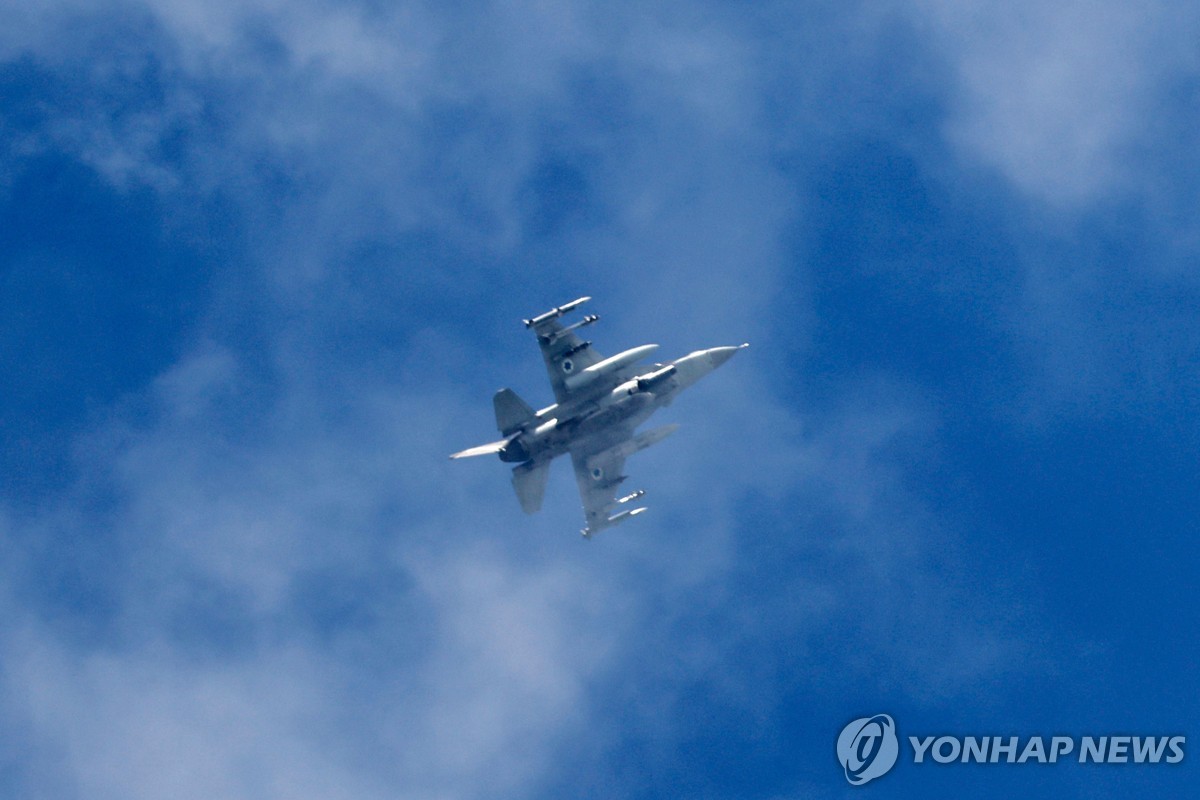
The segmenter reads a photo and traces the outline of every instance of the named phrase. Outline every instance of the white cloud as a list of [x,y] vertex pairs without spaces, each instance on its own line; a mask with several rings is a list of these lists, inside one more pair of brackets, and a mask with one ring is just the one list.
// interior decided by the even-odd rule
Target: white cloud
[[210,798],[216,796],[235,798],[279,796],[322,798],[383,796],[327,755],[310,723],[322,703],[321,684],[305,654],[269,653],[248,664],[197,667],[163,652],[85,655],[55,646],[39,636],[15,662],[8,676],[10,688],[17,685],[37,737],[56,743],[50,756],[81,796],[100,798]]
[[[611,667],[630,605],[577,546],[549,558],[525,532],[497,529],[494,510],[512,503],[502,473],[447,474],[444,450],[455,421],[469,413],[460,401],[443,398],[367,399],[341,424],[323,426],[309,416],[325,401],[288,394],[269,428],[247,441],[230,440],[212,408],[238,381],[224,353],[207,353],[160,380],[163,415],[151,431],[103,431],[101,447],[84,448],[94,460],[89,481],[112,469],[123,510],[116,521],[120,536],[94,560],[122,574],[115,632],[99,647],[61,638],[36,607],[25,611],[6,598],[4,694],[10,718],[27,719],[34,758],[88,797],[456,797],[519,796],[543,774],[560,737],[576,734],[589,718],[589,681]],[[310,617],[332,602],[313,595],[313,577],[337,576],[361,617],[327,631]],[[5,537],[13,575],[37,557],[12,536]],[[89,523],[60,516],[25,535],[54,536],[56,525]]]
[[[227,189],[246,216],[252,277],[222,275],[217,299],[264,287],[272,294],[252,311],[216,308],[192,348],[145,392],[149,415],[117,414],[79,447],[84,470],[119,497],[117,567],[125,573],[118,626],[129,642],[110,651],[63,642],[32,610],[24,636],[3,646],[26,651],[5,681],[38,735],[62,748],[62,768],[88,797],[433,796],[520,796],[539,786],[562,740],[615,740],[594,689],[626,670],[679,671],[687,681],[715,681],[750,703],[765,702],[718,668],[755,636],[803,636],[836,612],[845,578],[799,574],[780,589],[776,616],[761,620],[736,597],[737,505],[748,494],[822,493],[854,530],[831,543],[858,559],[850,576],[879,575],[906,591],[937,579],[923,560],[920,504],[903,495],[881,451],[934,413],[916,401],[880,394],[876,408],[847,407],[820,434],[772,394],[772,357],[740,356],[671,412],[688,426],[630,469],[646,475],[663,497],[654,520],[587,544],[576,540],[577,506],[562,464],[544,515],[519,528],[506,472],[446,462],[488,410],[485,395],[464,394],[461,381],[503,378],[510,364],[537,362],[532,342],[457,341],[455,325],[484,330],[460,294],[474,282],[495,280],[496,265],[529,259],[528,273],[504,278],[507,294],[533,296],[535,282],[594,283],[614,341],[657,330],[669,350],[742,341],[771,345],[773,300],[786,264],[785,228],[798,212],[775,170],[753,103],[753,47],[722,26],[634,13],[605,24],[603,10],[540,3],[485,9],[466,27],[419,5],[392,13],[310,4],[206,5],[148,4],[184,88],[152,116],[114,125],[106,105],[64,118],[53,139],[118,183],[140,177],[167,197]],[[612,212],[611,230],[571,230],[546,246],[531,240],[515,198],[550,144],[596,158],[587,191]],[[390,281],[405,282],[388,313],[441,312],[388,344],[403,372],[393,378],[327,351],[318,322],[330,316],[350,328],[379,321],[371,294]],[[477,258],[450,276],[425,276],[426,263],[389,264],[348,279],[341,268],[355,248],[418,229]],[[313,644],[314,626],[303,618],[304,580],[330,571],[353,582],[378,573],[356,596],[369,620],[335,644]],[[596,132],[570,86],[575,69],[590,58],[619,78],[619,110],[640,122]],[[198,598],[211,589],[242,640],[225,657],[199,658],[177,629],[179,618],[207,613]],[[659,653],[646,644],[715,596],[746,624],[674,652],[668,638]],[[226,129],[197,140],[180,164],[165,164],[153,146],[171,124],[191,125],[206,103],[221,103]],[[1004,647],[950,635],[946,673],[932,680],[935,690],[1004,659]],[[263,307],[267,375],[253,374],[235,332]],[[264,163],[280,172],[286,191],[255,183]],[[282,51],[274,62],[247,41],[272,36]],[[429,119],[448,108],[460,117],[440,126]],[[27,47],[40,56],[52,41],[34,36]],[[672,523],[673,510],[695,521],[685,532]],[[935,610],[956,599],[932,593],[925,600]],[[669,691],[649,705],[670,709]]]
[[1190,52],[1197,21],[1189,6],[1162,2],[1135,4],[1074,2],[1054,3],[942,2],[935,0],[914,4],[918,21],[933,32],[960,85],[952,98],[946,136],[967,154],[1000,173],[1030,195],[1053,206],[1070,208],[1094,203],[1122,193],[1145,191],[1138,178],[1144,169],[1139,154],[1148,133],[1154,132],[1154,117],[1164,111],[1163,85],[1176,76],[1195,73],[1196,61]]

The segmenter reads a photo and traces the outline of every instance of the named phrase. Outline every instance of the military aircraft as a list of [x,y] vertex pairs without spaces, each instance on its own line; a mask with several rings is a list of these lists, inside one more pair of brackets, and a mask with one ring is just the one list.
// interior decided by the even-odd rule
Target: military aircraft
[[589,315],[566,327],[558,320],[592,298],[582,297],[523,322],[537,337],[557,402],[536,412],[510,388],[500,389],[493,397],[496,422],[503,439],[452,454],[451,459],[497,454],[502,462],[516,463],[511,480],[523,510],[531,515],[541,508],[552,460],[570,452],[587,522],[581,532],[585,538],[644,512],[646,507],[625,507],[646,494],[642,489],[616,499],[617,486],[627,479],[621,472],[626,458],[672,434],[678,427],[675,423],[637,434],[633,431],[657,410],[671,403],[682,391],[724,363],[747,344],[698,350],[671,362],[637,365],[659,348],[656,344],[639,345],[606,359],[575,332],[598,321],[598,315]]

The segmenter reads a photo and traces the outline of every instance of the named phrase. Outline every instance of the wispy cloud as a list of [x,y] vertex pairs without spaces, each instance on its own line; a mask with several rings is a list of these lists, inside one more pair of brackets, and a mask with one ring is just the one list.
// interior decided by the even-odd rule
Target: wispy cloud
[[[5,599],[18,624],[3,629],[5,706],[33,732],[37,786],[53,769],[76,795],[91,797],[527,796],[554,781],[563,744],[619,748],[626,719],[609,708],[615,684],[646,688],[637,724],[679,738],[669,718],[699,684],[758,714],[778,700],[801,656],[752,655],[762,643],[789,642],[806,658],[810,638],[849,628],[866,643],[837,664],[914,697],[955,696],[1029,655],[1017,630],[1029,621],[951,580],[970,526],[951,509],[936,509],[903,479],[914,448],[936,453],[941,410],[919,387],[887,375],[848,375],[846,400],[812,412],[781,396],[777,375],[806,353],[807,298],[779,296],[806,284],[800,194],[778,160],[831,135],[806,106],[784,145],[765,97],[770,59],[727,12],[530,4],[452,11],[412,4],[400,9],[315,4],[132,4],[116,22],[64,3],[42,16],[11,10],[2,52],[86,96],[78,105],[65,92],[23,135],[38,148],[64,150],[125,191],[152,189],[169,218],[200,218],[215,205],[235,219],[231,262],[214,267],[213,299],[183,353],[150,384],[102,415],[76,443],[81,484],[36,513],[15,516],[3,540],[19,587],[48,568],[38,537],[69,540],[112,578],[102,588],[115,607],[99,642],[64,635],[47,606],[51,588]],[[645,524],[587,544],[576,541],[574,486],[561,466],[542,518],[522,519],[499,466],[448,464],[445,454],[491,433],[486,393],[507,380],[536,402],[544,377],[516,319],[588,289],[596,296],[614,344],[652,336],[669,352],[751,339],[755,346],[672,410],[686,430],[632,464],[658,500]],[[989,23],[995,12],[920,5],[958,80],[945,129],[953,145],[1049,204],[1077,204],[1120,184],[1148,73],[1137,68],[1151,33],[1138,21],[1027,8],[1007,26]],[[96,495],[109,504],[103,520],[89,516]],[[127,49],[104,46],[112,30]]]
[[1155,134],[1154,118],[1175,113],[1163,86],[1197,68],[1191,46],[1197,21],[1186,5],[1163,2],[1132,6],[1119,3],[959,3],[921,2],[914,5],[921,20],[931,28],[959,82],[959,91],[952,97],[946,135],[965,152],[1014,182],[1020,189],[1055,207],[1074,207],[1129,193],[1143,194],[1147,137]]

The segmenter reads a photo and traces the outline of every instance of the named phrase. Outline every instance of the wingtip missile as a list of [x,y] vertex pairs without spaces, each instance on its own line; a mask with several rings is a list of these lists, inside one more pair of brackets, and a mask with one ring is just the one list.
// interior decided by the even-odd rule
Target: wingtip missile
[[532,328],[553,319],[561,316],[566,313],[591,300],[591,296],[584,296],[563,305],[554,308],[549,311],[529,319],[522,320],[526,328]]
[[610,525],[616,525],[621,523],[628,519],[638,515],[648,510],[648,507],[645,506],[623,511],[609,517],[606,522]]
[[601,526],[594,530],[587,526],[581,530],[581,534],[585,539],[589,539],[601,530],[618,525],[625,521],[642,513],[649,509],[645,506],[622,511],[606,518]]

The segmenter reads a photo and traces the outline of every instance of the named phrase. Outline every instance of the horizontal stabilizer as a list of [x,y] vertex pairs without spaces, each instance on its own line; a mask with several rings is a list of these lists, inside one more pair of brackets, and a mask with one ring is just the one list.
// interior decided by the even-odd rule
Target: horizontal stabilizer
[[548,480],[550,461],[537,463],[531,462],[519,465],[513,469],[512,483],[524,512],[528,514],[532,514],[540,510],[543,500]]
[[455,453],[450,456],[451,459],[457,459],[499,453],[509,442],[508,438],[494,442],[474,447]]

